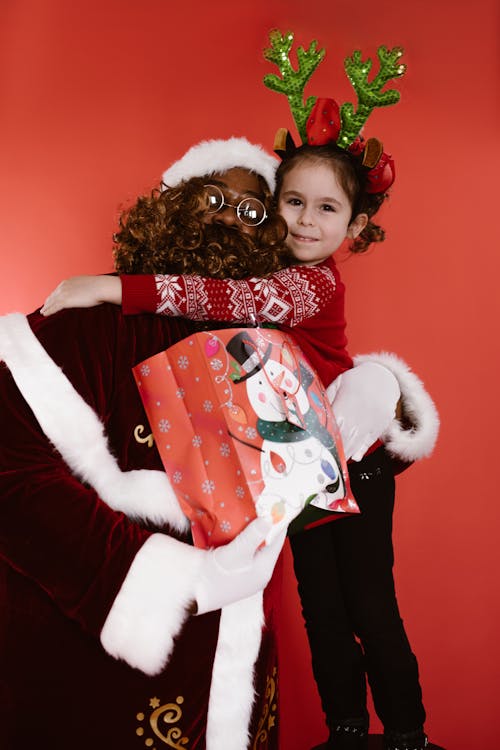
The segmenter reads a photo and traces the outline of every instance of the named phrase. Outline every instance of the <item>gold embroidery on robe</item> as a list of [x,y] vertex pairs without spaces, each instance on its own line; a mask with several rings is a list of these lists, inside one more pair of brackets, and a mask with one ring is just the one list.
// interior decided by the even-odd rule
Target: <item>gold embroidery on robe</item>
[[277,668],[274,666],[272,676],[267,676],[266,681],[265,702],[259,722],[257,731],[252,750],[255,750],[267,740],[269,732],[275,725],[276,721],[277,701]]
[[134,432],[134,437],[136,441],[141,444],[145,443],[151,448],[154,443],[154,438],[152,432],[144,437],[142,436],[145,430],[145,426],[140,424],[135,427]]
[[[155,744],[159,740],[161,744],[165,745],[176,750],[188,750],[189,738],[182,736],[182,731],[179,726],[171,726],[166,729],[164,725],[176,725],[182,717],[182,711],[181,707],[184,701],[184,696],[177,696],[175,703],[168,703],[161,705],[161,700],[157,697],[152,697],[149,702],[149,707],[153,710],[148,717],[141,711],[135,716],[140,725],[145,720],[149,722],[149,727],[138,726],[136,730],[137,737],[145,738],[144,745],[151,750],[158,750]],[[156,737],[146,737],[147,731],[151,731]]]

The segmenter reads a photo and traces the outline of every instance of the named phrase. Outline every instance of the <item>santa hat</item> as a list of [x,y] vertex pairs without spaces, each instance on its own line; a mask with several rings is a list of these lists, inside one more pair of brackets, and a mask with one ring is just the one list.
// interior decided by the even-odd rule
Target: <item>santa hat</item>
[[275,174],[279,161],[264,151],[261,146],[250,143],[247,139],[233,137],[225,140],[215,140],[203,141],[192,147],[177,161],[172,164],[164,173],[162,177],[163,183],[168,187],[174,187],[182,181],[197,177],[207,177],[215,173],[221,173],[236,167],[241,167],[249,170],[263,177],[273,193],[275,188]]

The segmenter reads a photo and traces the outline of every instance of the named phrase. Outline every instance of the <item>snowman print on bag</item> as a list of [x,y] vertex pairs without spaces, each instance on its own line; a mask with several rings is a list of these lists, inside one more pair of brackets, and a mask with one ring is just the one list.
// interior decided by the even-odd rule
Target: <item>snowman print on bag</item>
[[285,337],[279,350],[257,334],[258,328],[246,332],[239,332],[227,343],[226,348],[233,361],[233,372],[230,376],[234,386],[245,387],[248,401],[256,416],[256,427],[261,440],[260,449],[260,466],[263,489],[256,501],[256,515],[269,518],[274,524],[272,536],[296,517],[309,503],[319,508],[334,510],[335,502],[345,496],[345,486],[340,461],[333,436],[320,418],[321,410],[312,408],[313,401],[320,406],[320,401],[315,392],[307,393],[316,378],[302,359],[297,358]]

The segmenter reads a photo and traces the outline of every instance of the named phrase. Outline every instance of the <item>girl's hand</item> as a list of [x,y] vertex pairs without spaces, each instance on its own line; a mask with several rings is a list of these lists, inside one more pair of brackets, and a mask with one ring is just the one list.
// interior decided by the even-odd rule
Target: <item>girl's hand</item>
[[119,277],[102,275],[100,276],[75,276],[61,282],[47,298],[40,311],[42,315],[47,316],[66,308],[77,307],[77,308],[90,307],[106,302],[120,305],[122,301],[122,289]]

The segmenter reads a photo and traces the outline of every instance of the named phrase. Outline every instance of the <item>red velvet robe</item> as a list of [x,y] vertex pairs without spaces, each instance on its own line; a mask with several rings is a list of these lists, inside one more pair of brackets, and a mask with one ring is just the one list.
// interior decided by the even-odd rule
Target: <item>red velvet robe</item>
[[[33,313],[28,326],[23,315],[0,318],[0,356],[10,367],[0,363],[0,711],[1,749],[99,750],[174,747],[186,750],[242,750],[246,747],[273,750],[278,747],[276,690],[277,674],[273,608],[280,591],[277,571],[263,596],[266,626],[261,636],[261,599],[257,596],[197,618],[188,615],[201,552],[190,546],[187,525],[167,484],[131,372],[132,366],[188,334],[194,325],[152,316],[123,317],[117,307],[105,305],[87,310],[69,310],[47,319]],[[256,692],[248,746],[246,740],[254,687]]]

